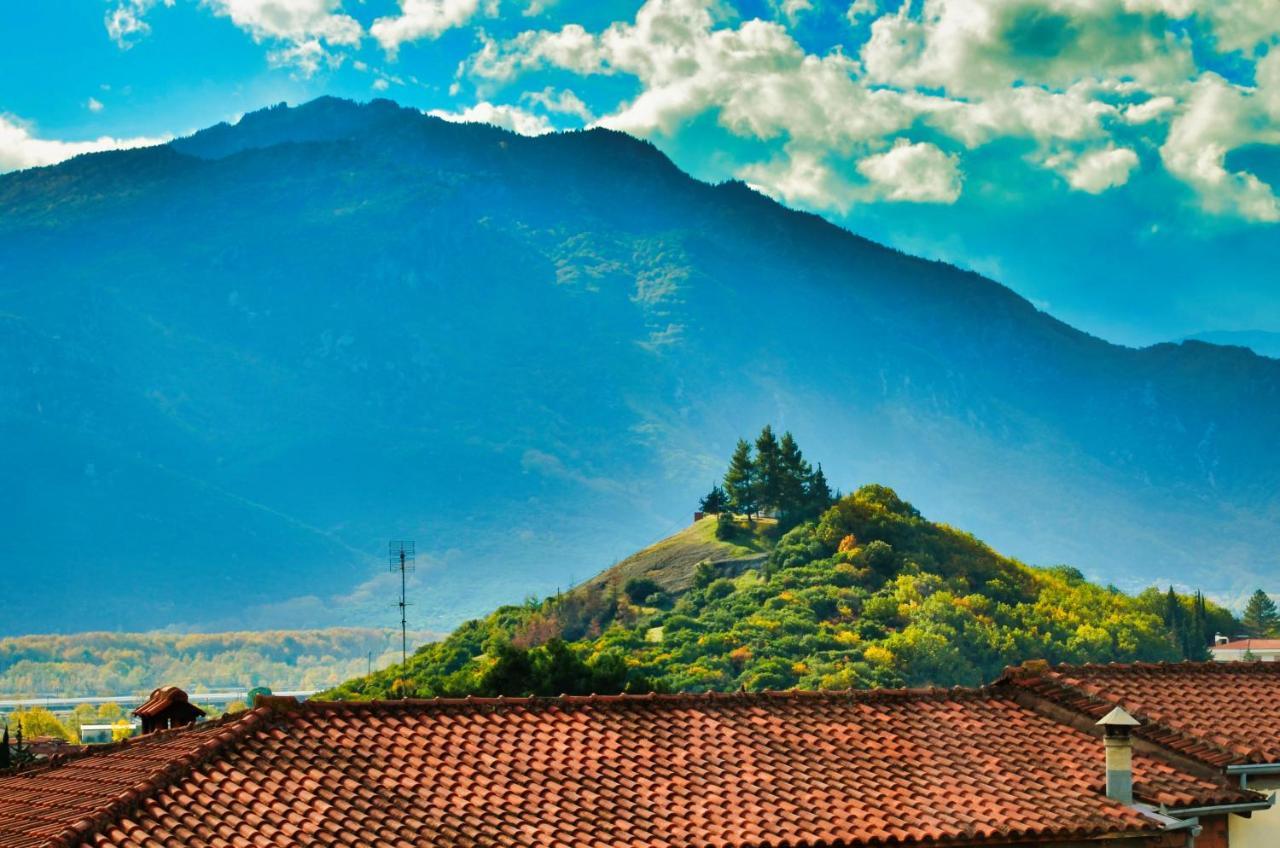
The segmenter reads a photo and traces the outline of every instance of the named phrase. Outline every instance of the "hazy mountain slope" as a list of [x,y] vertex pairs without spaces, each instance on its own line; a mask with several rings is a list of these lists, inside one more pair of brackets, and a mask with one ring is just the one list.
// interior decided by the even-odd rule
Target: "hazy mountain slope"
[[709,186],[687,178],[650,145],[605,130],[525,139],[490,127],[453,125],[380,101],[365,107],[326,98],[295,109],[272,109],[161,148],[96,155],[0,178],[0,515],[0,558],[58,578],[0,599],[0,632],[172,624],[287,626],[389,620],[385,539],[415,536],[425,554],[416,623],[438,629],[506,600],[549,591],[682,525],[735,438],[767,421],[795,431],[837,485],[877,478],[915,492],[922,507],[1032,562],[1067,561],[1119,583],[1174,578],[1229,592],[1265,573],[1275,546],[1280,364],[1242,350],[1190,343],[1130,351],[1077,332],[983,277],[895,253],[735,185]]

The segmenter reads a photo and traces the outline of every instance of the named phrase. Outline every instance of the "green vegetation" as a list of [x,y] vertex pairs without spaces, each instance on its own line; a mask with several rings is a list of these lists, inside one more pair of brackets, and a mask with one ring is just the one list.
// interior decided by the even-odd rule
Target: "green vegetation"
[[1264,638],[1274,636],[1280,633],[1280,614],[1275,603],[1265,591],[1258,589],[1251,596],[1246,606],[1241,623],[1246,633],[1255,638]]
[[[765,425],[755,442],[754,455],[751,444],[739,438],[725,475],[723,488],[717,484],[699,503],[700,511],[710,514],[722,514],[729,510],[746,515],[750,519],[763,512],[775,516],[784,531],[803,521],[817,516],[833,503],[834,498],[820,466],[815,470],[808,462],[791,434],[786,432],[779,441],[775,436],[771,426]],[[732,523],[726,520],[719,525],[719,538],[726,539],[733,535]]]
[[[144,693],[163,685],[177,685],[189,690],[198,701],[198,692],[266,685],[276,690],[321,689],[366,671],[371,658],[374,667],[382,667],[399,658],[399,631],[336,628],[327,630],[238,632],[198,634],[158,633],[92,633],[28,636],[0,639],[0,695],[17,698],[50,695],[107,695]],[[419,642],[432,634],[413,634]]]
[[[1155,661],[1202,657],[1214,631],[1230,632],[1237,625],[1231,614],[1201,597],[1149,589],[1136,596],[1093,584],[1071,567],[1032,568],[1001,555],[967,533],[929,521],[889,488],[871,484],[769,543],[778,526],[761,524],[750,541],[772,549],[743,569],[739,559],[702,560],[685,572],[681,587],[653,578],[657,593],[633,571],[624,579],[614,570],[566,595],[500,608],[485,619],[466,623],[444,641],[419,648],[408,664],[347,682],[329,694],[340,698],[535,694],[667,690],[719,690],[976,684],[994,678],[1005,666],[1038,657],[1054,662]],[[709,517],[677,536],[686,544],[717,523]],[[725,481],[732,498],[736,483]]]

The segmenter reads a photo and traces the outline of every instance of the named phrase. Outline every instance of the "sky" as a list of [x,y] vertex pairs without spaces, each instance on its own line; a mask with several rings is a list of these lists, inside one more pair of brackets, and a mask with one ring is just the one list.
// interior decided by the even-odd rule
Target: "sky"
[[711,181],[739,179],[793,207],[814,211],[866,237],[989,275],[1065,321],[1120,344],[1145,345],[1204,331],[1280,330],[1280,0],[642,0],[44,0],[6,3],[0,57],[0,172],[45,165],[88,151],[164,141],[278,102],[298,103],[326,94],[362,100],[383,97],[453,120],[487,121],[527,134],[603,125],[649,139],[692,175]]

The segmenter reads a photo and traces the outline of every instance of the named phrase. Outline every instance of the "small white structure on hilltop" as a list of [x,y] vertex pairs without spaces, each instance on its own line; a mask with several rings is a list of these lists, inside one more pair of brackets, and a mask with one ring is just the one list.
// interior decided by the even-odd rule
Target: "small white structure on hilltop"
[[1215,643],[1211,649],[1213,659],[1220,662],[1247,661],[1276,662],[1280,660],[1280,639],[1257,639],[1246,637],[1231,638],[1218,634],[1215,638]]

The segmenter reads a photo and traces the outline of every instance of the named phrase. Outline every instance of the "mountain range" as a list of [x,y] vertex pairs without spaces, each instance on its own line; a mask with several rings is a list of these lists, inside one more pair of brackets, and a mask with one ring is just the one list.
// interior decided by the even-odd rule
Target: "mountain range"
[[1268,578],[1276,549],[1280,362],[1239,349],[1191,340],[1132,350],[1077,331],[984,276],[899,253],[772,201],[742,183],[706,184],[688,177],[651,144],[605,129],[524,138],[491,126],[453,124],[380,99],[364,105],[325,97],[297,107],[276,106],[158,147],[96,154],[0,177],[0,550],[9,585],[0,595],[0,634],[106,629],[294,627],[392,623],[399,581],[385,561],[388,539],[417,540],[410,626],[442,630],[501,603],[552,592],[687,524],[698,497],[712,486],[735,439],[767,423],[794,432],[836,486],[877,480],[909,492],[926,514],[973,531],[1005,552],[1035,564],[1071,563],[1089,576],[1127,588],[1168,581],[1231,599]]

